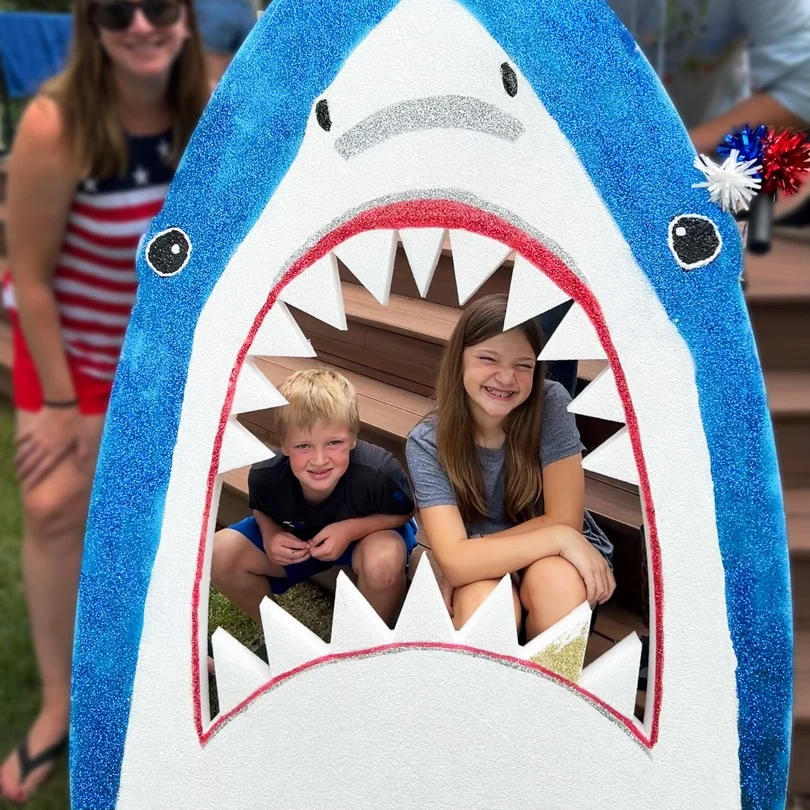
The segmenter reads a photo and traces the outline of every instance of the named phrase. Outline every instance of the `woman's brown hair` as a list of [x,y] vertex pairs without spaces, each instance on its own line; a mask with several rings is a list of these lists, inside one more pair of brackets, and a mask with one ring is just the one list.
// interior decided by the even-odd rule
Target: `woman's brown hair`
[[[437,379],[435,427],[439,460],[453,486],[462,518],[467,526],[478,517],[490,514],[484,497],[482,474],[476,446],[475,427],[463,382],[463,353],[466,348],[476,345],[502,332],[506,313],[507,295],[489,295],[476,301],[463,312],[442,355]],[[542,473],[539,454],[543,407],[544,365],[538,362],[535,367],[531,395],[510,414],[505,421],[505,511],[510,520],[518,524],[538,515],[538,499],[542,490]],[[514,327],[526,337],[536,357],[542,350],[544,341],[542,330],[535,319]]]
[[[128,152],[125,133],[119,123],[115,85],[109,59],[100,43],[96,27],[91,19],[91,0],[74,0],[73,35],[70,56],[64,71],[45,85],[41,92],[57,101],[62,112],[65,138],[77,172],[82,177],[104,178],[124,175],[128,168]],[[192,2],[184,0],[189,35],[172,67],[167,94],[167,102],[172,114],[173,149],[169,160],[176,165],[208,100],[210,89],[198,25]]]

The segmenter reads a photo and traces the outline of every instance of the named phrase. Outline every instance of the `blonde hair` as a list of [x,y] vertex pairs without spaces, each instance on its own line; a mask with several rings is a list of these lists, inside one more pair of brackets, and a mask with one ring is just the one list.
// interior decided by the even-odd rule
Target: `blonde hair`
[[347,425],[353,436],[357,436],[359,429],[359,415],[356,389],[344,376],[330,369],[306,369],[294,373],[279,387],[279,391],[287,401],[287,405],[274,410],[275,431],[279,437],[283,441],[289,429],[294,428],[309,431],[319,422],[341,422]]
[[[41,92],[56,101],[62,111],[65,141],[79,177],[105,178],[126,175],[129,160],[126,137],[118,118],[116,85],[112,77],[110,61],[101,44],[91,17],[91,0],[74,0],[73,35],[69,60],[63,72],[45,84]],[[184,0],[189,35],[172,67],[167,92],[167,104],[172,114],[173,141],[170,162],[175,168],[210,96],[210,83],[208,79],[199,29],[191,0]]]
[[[463,351],[503,332],[508,296],[497,294],[483,297],[464,310],[443,353],[438,371],[434,420],[439,460],[453,487],[461,517],[467,526],[480,516],[488,516],[489,511],[484,494],[482,473],[475,442],[475,427],[464,385]],[[504,511],[513,523],[520,523],[537,516],[539,499],[542,489],[542,474],[539,452],[542,423],[545,367],[539,361],[535,366],[532,390],[526,401],[509,414],[504,425],[506,437]],[[514,328],[525,336],[537,357],[541,352],[545,341],[537,320],[529,320]]]

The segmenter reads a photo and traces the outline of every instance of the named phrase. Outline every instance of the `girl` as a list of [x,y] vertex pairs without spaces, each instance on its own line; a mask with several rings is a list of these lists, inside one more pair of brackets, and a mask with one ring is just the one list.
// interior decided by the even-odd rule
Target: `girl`
[[71,651],[82,541],[96,454],[119,352],[136,289],[134,262],[138,240],[160,208],[174,169],[211,91],[191,0],[75,0],[73,49],[67,68],[30,103],[21,120],[10,163],[8,199],[11,278],[4,279],[4,300],[11,311],[14,334],[13,383],[17,425],[17,466],[24,511],[23,571],[33,642],[41,680],[41,708],[28,733],[0,768],[0,796],[24,803],[52,770],[53,762],[65,744],[69,713]]
[[508,296],[492,294],[477,301],[464,311],[443,354],[438,375],[436,411],[412,430],[405,446],[423,528],[444,578],[442,588],[458,630],[507,573],[512,574],[515,615],[519,626],[525,609],[527,640],[544,631],[586,599],[593,605],[609,600],[616,585],[609,562],[612,546],[584,509],[584,475],[581,465],[581,445],[574,418],[566,409],[571,397],[559,383],[544,380],[544,368],[536,360],[542,349],[542,332],[534,320],[503,333]]

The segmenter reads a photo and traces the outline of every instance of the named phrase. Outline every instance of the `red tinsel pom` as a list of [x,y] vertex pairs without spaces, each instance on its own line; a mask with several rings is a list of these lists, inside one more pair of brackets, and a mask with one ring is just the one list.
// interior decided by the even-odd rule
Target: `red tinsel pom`
[[799,189],[802,177],[810,171],[810,140],[804,134],[787,129],[769,133],[766,139],[762,163],[762,192],[771,195],[780,190],[787,195],[795,194]]

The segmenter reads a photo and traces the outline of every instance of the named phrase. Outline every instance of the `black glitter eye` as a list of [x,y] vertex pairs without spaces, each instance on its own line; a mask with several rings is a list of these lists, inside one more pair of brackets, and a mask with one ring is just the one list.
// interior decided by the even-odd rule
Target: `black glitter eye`
[[501,66],[501,71],[504,88],[509,96],[512,97],[516,96],[518,89],[517,77],[512,67],[505,61]]
[[316,104],[316,117],[321,128],[328,132],[330,131],[332,124],[327,100],[323,99]]
[[691,270],[711,263],[719,254],[722,247],[722,239],[717,225],[709,218],[697,214],[678,216],[669,225],[669,245],[678,264],[685,270]]
[[163,277],[175,275],[185,267],[189,260],[192,248],[190,240],[180,228],[171,228],[160,233],[151,239],[146,249],[147,262],[154,272]]

